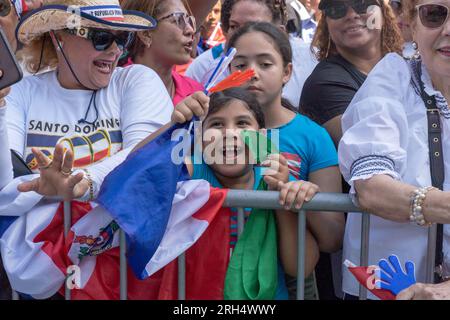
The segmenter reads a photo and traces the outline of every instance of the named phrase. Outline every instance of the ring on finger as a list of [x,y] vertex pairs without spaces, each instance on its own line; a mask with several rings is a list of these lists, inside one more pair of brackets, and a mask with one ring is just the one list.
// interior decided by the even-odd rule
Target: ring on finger
[[39,169],[41,170],[50,168],[51,164],[52,166],[53,161],[51,160],[48,164],[44,166],[40,166]]
[[68,172],[63,170],[61,170],[61,174],[63,174],[65,176],[70,176],[73,172],[73,170],[69,170]]

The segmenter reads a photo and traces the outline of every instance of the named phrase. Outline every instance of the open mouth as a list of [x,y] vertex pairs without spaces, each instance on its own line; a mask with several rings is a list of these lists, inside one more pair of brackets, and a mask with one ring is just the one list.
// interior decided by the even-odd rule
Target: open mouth
[[242,154],[244,150],[244,148],[243,147],[230,145],[231,146],[224,146],[222,149],[222,154],[224,159],[227,163],[231,160],[236,160],[238,156]]
[[106,74],[110,74],[112,72],[113,66],[113,62],[104,60],[95,60],[93,63],[100,73]]

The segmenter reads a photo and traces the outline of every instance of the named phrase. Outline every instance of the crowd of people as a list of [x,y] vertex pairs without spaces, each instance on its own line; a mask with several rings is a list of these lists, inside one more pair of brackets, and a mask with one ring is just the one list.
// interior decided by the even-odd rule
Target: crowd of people
[[[450,98],[450,0],[80,0],[0,0],[0,25],[23,70],[24,79],[0,92],[0,298],[9,299],[11,286],[25,298],[36,297],[30,277],[34,263],[41,263],[28,235],[34,214],[48,215],[47,224],[52,222],[53,212],[43,212],[63,200],[84,203],[93,208],[107,176],[137,151],[154,142],[168,128],[201,119],[201,143],[192,148],[223,150],[225,162],[197,161],[195,153],[184,160],[190,179],[206,179],[215,189],[278,190],[283,210],[276,210],[266,221],[276,226],[276,250],[260,254],[274,265],[271,286],[260,288],[260,296],[273,299],[295,298],[297,269],[297,210],[318,192],[349,193],[356,205],[370,214],[369,266],[395,253],[402,262],[413,261],[418,283],[397,294],[397,299],[450,299],[450,241],[449,170]],[[308,212],[305,239],[305,299],[358,299],[359,283],[341,262],[348,260],[360,265],[361,215],[357,213],[323,212]],[[261,163],[238,162],[241,154],[248,156],[249,150],[242,140],[242,132],[261,131],[270,139],[277,137],[276,151]],[[210,80],[232,49],[236,52],[228,67],[219,76],[217,82],[236,72],[253,71],[251,79],[239,87],[208,94]],[[427,283],[426,266],[430,226],[437,229],[435,283]],[[226,244],[229,254],[246,254],[236,237],[237,213],[233,211],[224,227],[230,239]],[[151,277],[138,286],[129,285],[129,290],[152,290]],[[227,282],[220,290],[225,297],[232,291]],[[222,137],[211,141],[205,139],[212,133]],[[28,173],[19,175],[18,165],[23,165]],[[246,220],[252,215],[252,209],[246,209]],[[34,202],[30,193],[42,197]],[[147,297],[161,297],[160,291]],[[60,297],[55,287],[53,299]]]

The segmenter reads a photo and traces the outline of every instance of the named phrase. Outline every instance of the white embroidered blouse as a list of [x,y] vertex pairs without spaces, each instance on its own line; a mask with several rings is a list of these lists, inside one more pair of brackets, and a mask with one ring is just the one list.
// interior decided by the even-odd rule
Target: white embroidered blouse
[[[429,162],[426,107],[420,96],[416,69],[420,64],[413,60],[405,61],[401,56],[392,53],[385,56],[372,71],[361,88],[357,93],[342,118],[343,137],[339,145],[339,156],[340,168],[345,179],[351,186],[351,194],[355,193],[353,185],[354,181],[369,178],[375,175],[384,174],[411,185],[420,187],[431,185]],[[391,254],[396,254],[403,263],[408,259],[416,264],[416,280],[424,283],[427,242],[427,229],[413,224],[393,222],[371,215],[369,264],[377,264],[379,259],[386,258]],[[444,190],[450,190],[450,113],[447,101],[440,92],[434,89],[426,68],[422,64],[421,77],[427,94],[435,97],[441,116],[443,154],[445,171]],[[344,259],[348,259],[357,264],[359,263],[361,224],[360,214],[351,213],[348,217],[344,242]],[[358,296],[358,285],[347,270],[343,270],[343,292]],[[444,267],[450,267],[449,243],[450,243],[450,229],[444,225],[444,258],[447,265]],[[370,293],[368,298],[375,298]],[[450,268],[446,272],[450,274]]]

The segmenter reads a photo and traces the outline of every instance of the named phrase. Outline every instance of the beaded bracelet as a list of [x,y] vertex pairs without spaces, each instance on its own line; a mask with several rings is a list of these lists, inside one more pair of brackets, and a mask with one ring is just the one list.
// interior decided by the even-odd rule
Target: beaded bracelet
[[411,210],[410,221],[415,223],[420,226],[424,226],[427,227],[431,225],[432,223],[427,222],[423,214],[423,206],[422,206],[425,200],[427,193],[432,190],[437,190],[436,188],[429,186],[431,187],[424,187],[414,190],[411,196]]
[[94,199],[94,192],[93,181],[89,172],[87,169],[82,169],[85,174],[86,177],[88,182],[89,190],[89,200],[88,198],[87,202],[95,200]]

